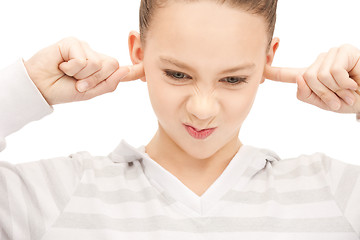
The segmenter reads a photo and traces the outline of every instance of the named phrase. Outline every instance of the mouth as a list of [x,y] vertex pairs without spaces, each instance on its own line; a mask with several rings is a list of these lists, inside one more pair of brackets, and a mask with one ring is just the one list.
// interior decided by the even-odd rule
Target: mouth
[[217,128],[211,128],[199,130],[196,128],[189,125],[184,124],[185,127],[187,131],[190,135],[196,139],[205,139],[211,135],[215,130]]

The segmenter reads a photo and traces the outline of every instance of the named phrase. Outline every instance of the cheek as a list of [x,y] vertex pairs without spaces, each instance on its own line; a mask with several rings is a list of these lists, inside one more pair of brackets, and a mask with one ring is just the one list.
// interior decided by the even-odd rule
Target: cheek
[[251,109],[254,102],[257,90],[257,86],[251,86],[240,91],[236,91],[231,93],[229,93],[225,96],[223,96],[222,103],[224,111],[228,117],[224,120],[228,122],[228,124],[234,124],[238,125],[242,123],[245,119],[249,113]]
[[172,86],[163,81],[162,76],[154,76],[154,78],[149,77],[147,78],[149,95],[151,103],[153,107],[154,111],[158,118],[171,118],[178,112],[181,107],[184,98],[181,91],[174,86]]

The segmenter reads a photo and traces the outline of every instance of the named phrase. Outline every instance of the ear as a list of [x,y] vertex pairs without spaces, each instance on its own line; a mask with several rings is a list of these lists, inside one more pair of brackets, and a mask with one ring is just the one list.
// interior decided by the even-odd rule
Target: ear
[[[129,34],[128,41],[129,52],[131,60],[134,65],[143,62],[144,54],[143,49],[141,44],[140,35],[139,33],[135,31],[131,31]],[[143,77],[139,79],[142,80],[140,81],[146,82],[146,76]]]
[[[266,58],[266,65],[267,65],[271,66],[274,59],[275,54],[279,46],[280,40],[280,39],[276,37],[274,38],[273,38],[268,52]],[[262,84],[265,80],[265,76],[263,76],[260,84]],[[265,70],[265,67],[264,68]]]

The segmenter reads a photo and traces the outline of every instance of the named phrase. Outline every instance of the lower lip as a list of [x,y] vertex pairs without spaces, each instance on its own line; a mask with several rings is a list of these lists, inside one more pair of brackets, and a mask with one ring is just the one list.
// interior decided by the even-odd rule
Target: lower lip
[[195,130],[194,128],[190,126],[184,125],[189,134],[193,137],[197,139],[204,139],[211,135],[215,130],[216,128],[209,129],[205,129],[200,131]]

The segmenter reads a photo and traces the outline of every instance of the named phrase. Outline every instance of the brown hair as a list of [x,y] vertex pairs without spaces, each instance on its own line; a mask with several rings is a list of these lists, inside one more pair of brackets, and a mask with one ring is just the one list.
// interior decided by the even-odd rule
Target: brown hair
[[[231,7],[236,7],[250,13],[259,15],[264,17],[267,24],[269,42],[268,47],[270,46],[271,42],[274,32],[276,20],[277,0],[213,0],[220,4],[226,3]],[[158,8],[165,7],[166,3],[171,0],[141,0],[139,15],[140,31],[140,36],[143,47],[145,47],[147,32],[150,26],[151,21],[155,11]],[[187,2],[195,2],[200,0],[180,0]]]

